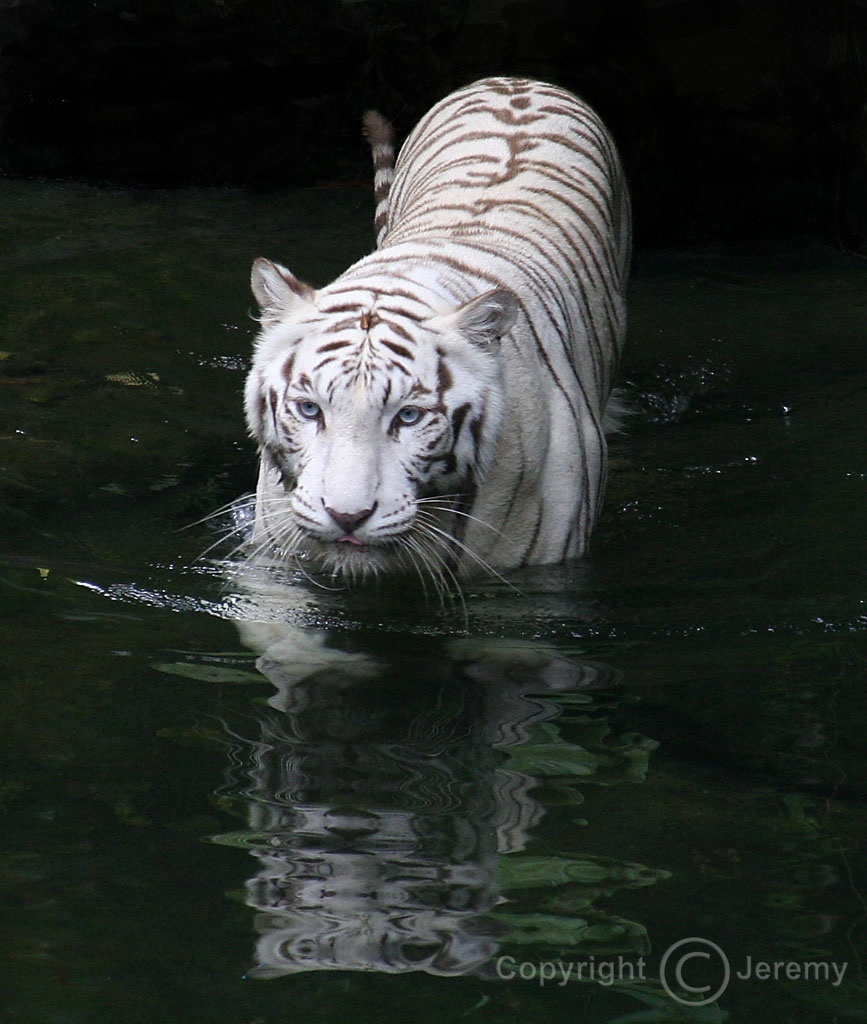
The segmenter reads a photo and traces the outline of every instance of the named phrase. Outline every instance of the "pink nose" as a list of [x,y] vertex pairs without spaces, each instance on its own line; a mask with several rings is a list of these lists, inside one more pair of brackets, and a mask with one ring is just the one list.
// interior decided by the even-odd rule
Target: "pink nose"
[[337,511],[326,505],[325,510],[336,524],[347,534],[353,533],[358,527],[372,516],[377,507],[375,502],[374,507],[351,513]]

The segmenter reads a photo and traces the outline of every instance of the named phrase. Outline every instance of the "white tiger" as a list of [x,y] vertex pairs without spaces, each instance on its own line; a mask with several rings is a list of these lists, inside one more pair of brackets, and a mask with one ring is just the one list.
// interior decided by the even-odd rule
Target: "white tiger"
[[356,578],[385,570],[406,570],[439,583],[480,566],[502,568],[561,561],[582,555],[599,511],[606,474],[605,412],[626,327],[625,298],[631,247],[630,202],[623,171],[610,134],[587,104],[561,88],[520,78],[490,78],[461,89],[437,104],[415,128],[400,151],[389,193],[393,152],[389,123],[372,113],[365,120],[377,170],[379,248],[317,292],[283,267],[260,258],[253,266],[252,288],[262,314],[245,400],[249,429],[259,446],[260,466],[251,549],[288,563]]

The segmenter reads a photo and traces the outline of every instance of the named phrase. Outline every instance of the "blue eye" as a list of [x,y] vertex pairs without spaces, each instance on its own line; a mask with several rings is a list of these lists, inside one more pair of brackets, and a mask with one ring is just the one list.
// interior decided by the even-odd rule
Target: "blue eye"
[[421,419],[425,410],[410,406],[400,409],[395,418],[397,424],[404,426],[411,426],[417,424]]
[[302,418],[310,420],[315,420],[320,418],[322,414],[322,410],[318,404],[310,400],[304,400],[296,402],[296,409]]

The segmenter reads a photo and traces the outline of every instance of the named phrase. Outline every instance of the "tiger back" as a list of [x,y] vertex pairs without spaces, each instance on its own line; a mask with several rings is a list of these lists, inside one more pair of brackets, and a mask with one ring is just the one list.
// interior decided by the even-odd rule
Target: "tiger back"
[[377,167],[378,248],[318,292],[266,259],[255,262],[252,281],[262,320],[246,391],[247,420],[261,453],[252,551],[350,577],[403,569],[443,587],[457,572],[563,561],[583,554],[602,502],[607,462],[604,420],[626,327],[625,293],[630,257],[630,204],[621,164],[608,131],[587,104],[559,87],[522,79],[483,79],[445,98],[424,117],[403,145],[390,181],[390,128],[382,118],[365,122]]

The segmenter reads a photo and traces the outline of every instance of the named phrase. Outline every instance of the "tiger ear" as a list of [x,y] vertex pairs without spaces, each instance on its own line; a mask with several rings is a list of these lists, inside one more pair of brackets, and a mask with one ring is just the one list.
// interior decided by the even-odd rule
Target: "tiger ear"
[[516,297],[511,291],[504,289],[493,289],[471,300],[440,319],[443,326],[452,326],[473,344],[486,351],[493,351],[501,339],[512,327],[517,316],[518,304]]
[[308,285],[296,278],[287,268],[263,258],[257,258],[253,264],[251,274],[251,288],[260,309],[262,322],[266,323],[275,322],[305,304],[313,304],[315,300],[315,291]]

